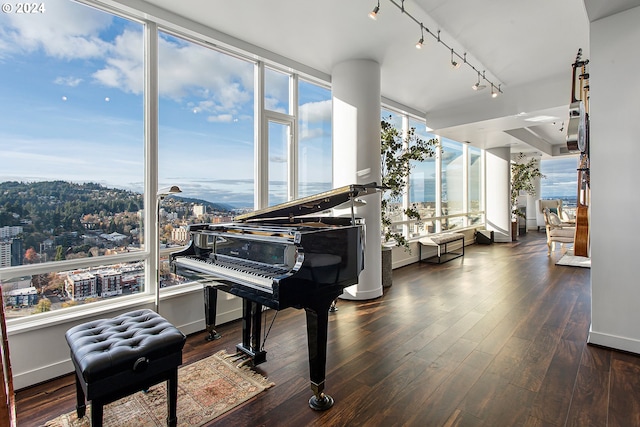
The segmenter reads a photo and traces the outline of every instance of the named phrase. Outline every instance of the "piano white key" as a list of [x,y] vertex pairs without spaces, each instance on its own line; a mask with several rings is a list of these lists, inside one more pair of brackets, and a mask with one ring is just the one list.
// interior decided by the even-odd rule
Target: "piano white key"
[[273,279],[269,277],[265,277],[247,273],[241,270],[229,268],[222,265],[206,262],[196,258],[182,257],[175,260],[179,266],[187,267],[207,274],[217,275],[240,284],[254,285],[259,286],[263,291],[272,292],[273,283]]

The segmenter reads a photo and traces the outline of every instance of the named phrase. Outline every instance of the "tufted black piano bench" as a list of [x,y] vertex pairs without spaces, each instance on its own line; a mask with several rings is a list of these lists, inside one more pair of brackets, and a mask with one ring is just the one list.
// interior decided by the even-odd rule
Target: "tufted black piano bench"
[[66,332],[65,336],[68,343],[76,375],[77,410],[78,418],[82,418],[86,410],[86,401],[91,401],[91,426],[102,426],[103,406],[138,391],[143,390],[163,381],[167,381],[167,426],[177,426],[177,378],[178,368],[182,362],[182,350],[186,339],[185,335],[162,317],[153,311],[145,309],[126,313],[110,319],[102,319],[89,322],[73,327]]

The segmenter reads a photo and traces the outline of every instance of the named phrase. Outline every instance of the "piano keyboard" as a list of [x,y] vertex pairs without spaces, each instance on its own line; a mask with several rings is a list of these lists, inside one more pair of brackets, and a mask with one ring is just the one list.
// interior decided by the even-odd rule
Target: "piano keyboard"
[[289,272],[289,270],[275,266],[257,263],[253,263],[245,260],[240,261],[236,260],[232,262],[224,259],[224,256],[219,255],[218,260],[214,263],[194,257],[179,257],[175,261],[178,266],[186,267],[199,272],[216,276],[238,283],[249,285],[257,286],[262,290],[271,293],[274,279]]

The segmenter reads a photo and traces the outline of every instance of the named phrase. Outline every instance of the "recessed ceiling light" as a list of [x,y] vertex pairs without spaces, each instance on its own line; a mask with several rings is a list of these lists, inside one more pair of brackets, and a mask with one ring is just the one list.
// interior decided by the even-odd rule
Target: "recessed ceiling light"
[[525,121],[536,122],[551,122],[558,119],[555,117],[544,115],[538,115],[540,116],[536,116],[529,118],[525,119]]

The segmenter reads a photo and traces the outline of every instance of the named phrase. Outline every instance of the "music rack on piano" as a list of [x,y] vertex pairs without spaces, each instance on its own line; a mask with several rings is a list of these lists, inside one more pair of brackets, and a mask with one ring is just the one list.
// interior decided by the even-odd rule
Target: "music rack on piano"
[[[266,361],[266,353],[261,346],[262,313],[263,306],[276,310],[292,307],[305,310],[306,316],[311,388],[314,394],[309,401],[310,408],[323,411],[333,406],[333,399],[324,393],[327,343],[328,317],[333,301],[342,293],[344,288],[357,283],[359,274],[364,267],[364,221],[354,217],[354,205],[358,197],[376,192],[379,188],[375,182],[367,184],[353,184],[235,217],[233,222],[224,224],[196,224],[189,227],[191,241],[186,249],[170,254],[170,264],[174,273],[202,282],[204,286],[205,308],[205,320],[209,341],[219,337],[215,330],[217,289],[243,298],[242,342],[236,346],[237,350],[249,356],[255,365]],[[332,208],[351,206],[351,217],[321,216],[317,214]]]

